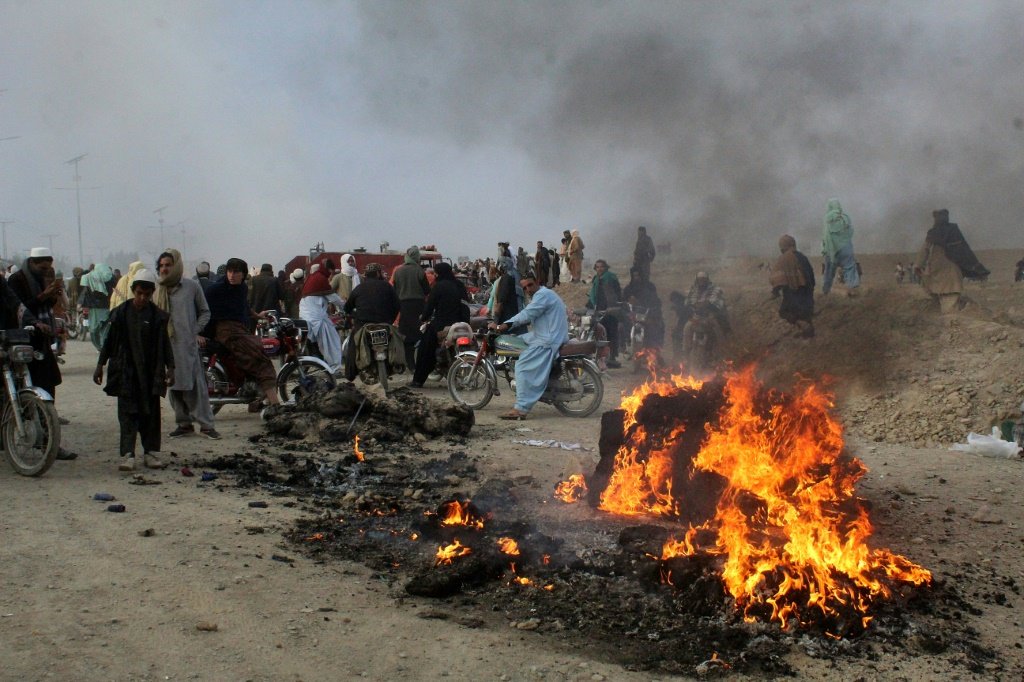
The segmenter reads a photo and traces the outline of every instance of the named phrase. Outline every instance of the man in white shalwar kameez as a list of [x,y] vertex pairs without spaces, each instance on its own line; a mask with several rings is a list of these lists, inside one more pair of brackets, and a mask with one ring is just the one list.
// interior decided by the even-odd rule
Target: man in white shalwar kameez
[[533,298],[526,307],[503,324],[491,326],[499,331],[505,331],[512,326],[529,323],[532,330],[522,337],[529,347],[517,358],[515,366],[516,398],[514,409],[502,415],[502,419],[523,420],[545,391],[554,361],[561,346],[568,341],[568,321],[566,308],[560,297],[553,291],[538,284],[534,276],[521,279],[522,289]]
[[324,262],[324,267],[310,274],[306,279],[299,306],[299,317],[307,322],[310,335],[316,343],[325,362],[336,372],[340,370],[342,361],[341,339],[328,313],[328,305],[333,303],[339,311],[343,306],[342,298],[330,287],[330,278],[333,273],[333,263],[329,260]]

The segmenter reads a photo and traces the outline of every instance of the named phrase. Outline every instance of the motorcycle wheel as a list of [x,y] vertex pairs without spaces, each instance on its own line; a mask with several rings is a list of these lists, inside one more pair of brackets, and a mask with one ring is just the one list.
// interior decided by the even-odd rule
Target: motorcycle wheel
[[[26,393],[19,396],[18,406],[7,405],[4,410],[0,430],[5,454],[13,469],[19,474],[25,476],[40,476],[50,468],[55,460],[60,447],[60,426],[58,414],[53,403],[44,401],[35,394]],[[14,409],[20,409],[25,428],[25,437],[19,436]]]
[[473,361],[461,357],[455,359],[447,374],[447,385],[449,393],[455,402],[473,410],[481,409],[487,405],[493,396],[495,387],[494,381],[488,374],[482,364],[474,366]]
[[[211,397],[218,394],[217,387],[222,386],[227,386],[229,381],[225,373],[217,367],[207,367],[205,373],[208,390],[213,389]],[[211,404],[212,413],[216,415],[222,408],[224,404]]]
[[333,389],[336,385],[333,375],[318,364],[305,360],[291,363],[281,370],[277,380],[278,389],[281,400],[286,403],[293,403],[297,396],[305,397],[314,393]]
[[[603,399],[604,388],[600,375],[590,364],[576,361],[565,361],[563,368],[563,376],[559,377],[558,381],[567,380],[573,383],[575,388],[580,389],[574,400],[568,400],[556,399],[552,401],[556,409],[565,416],[580,418],[589,416],[599,408]],[[574,385],[578,382],[579,386]]]

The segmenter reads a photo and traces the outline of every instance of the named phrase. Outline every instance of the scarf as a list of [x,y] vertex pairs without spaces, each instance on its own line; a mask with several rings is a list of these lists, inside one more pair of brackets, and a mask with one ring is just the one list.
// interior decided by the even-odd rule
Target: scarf
[[[179,286],[183,275],[183,265],[180,252],[174,249],[167,249],[166,253],[170,255],[172,259],[171,268],[167,275],[159,278],[153,301],[158,308],[170,314],[170,295],[172,290]],[[173,317],[168,323],[168,336],[173,339],[174,335]]]
[[795,290],[806,285],[807,281],[796,256],[796,242],[794,238],[788,235],[783,235],[778,242],[782,252],[773,269],[770,282],[774,286],[785,286],[791,290]]
[[340,272],[351,279],[353,289],[361,283],[361,278],[356,267],[348,263],[348,260],[353,256],[350,254],[344,254],[341,259],[341,265]]
[[80,286],[86,289],[92,290],[104,296],[108,296],[107,284],[113,277],[113,271],[107,264],[97,263],[90,272],[82,276],[80,282]]
[[[43,273],[36,275],[29,266],[27,258],[23,263],[21,267],[33,298],[37,301],[43,290],[42,281]],[[54,324],[51,304],[44,307],[42,305],[39,310],[35,315],[37,320],[52,326]],[[21,311],[19,306],[19,320],[21,315]]]
[[110,297],[109,309],[112,310],[122,303],[132,298],[130,286],[135,274],[140,270],[144,268],[144,264],[141,260],[130,263],[127,274],[121,277]]

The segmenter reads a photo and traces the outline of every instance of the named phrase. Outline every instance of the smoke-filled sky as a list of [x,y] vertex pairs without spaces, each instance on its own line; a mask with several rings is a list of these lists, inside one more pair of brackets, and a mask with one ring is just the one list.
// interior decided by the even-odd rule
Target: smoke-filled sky
[[0,0],[0,139],[0,174],[0,219],[6,219],[9,255],[52,241],[58,256],[78,260],[75,194],[71,158],[81,155],[81,213],[86,261],[120,250],[152,255],[160,245],[157,208],[164,207],[164,243],[216,264],[233,255],[277,265],[322,240],[329,250],[436,243],[446,255],[491,255],[499,238],[531,248],[538,238],[554,243],[564,228],[580,229],[590,258],[631,249],[639,223],[683,255],[773,254],[778,235],[789,231],[807,254],[817,254],[825,200],[837,195],[853,219],[859,251],[916,249],[934,208],[947,207],[975,248],[1024,247],[1020,224],[1024,211],[1024,14],[1019,1],[821,2],[483,2],[292,2]]

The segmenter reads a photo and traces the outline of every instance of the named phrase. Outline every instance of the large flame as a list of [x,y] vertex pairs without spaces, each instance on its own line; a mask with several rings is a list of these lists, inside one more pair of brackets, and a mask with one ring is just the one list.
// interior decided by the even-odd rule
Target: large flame
[[[778,621],[783,627],[818,620],[841,624],[849,616],[859,617],[862,628],[870,621],[869,609],[876,600],[889,598],[898,583],[919,585],[931,583],[931,572],[885,549],[871,549],[866,542],[873,531],[864,505],[854,495],[854,486],[867,470],[858,459],[843,456],[842,428],[831,415],[831,397],[808,382],[799,386],[793,397],[764,393],[751,368],[728,376],[717,426],[706,425],[706,437],[692,463],[692,472],[705,471],[721,476],[726,483],[712,518],[664,544],[661,559],[705,553],[722,555],[722,581],[748,620],[765,618]],[[673,495],[671,443],[683,432],[680,426],[661,442],[650,442],[642,424],[636,424],[636,411],[648,394],[696,390],[700,384],[674,377],[666,382],[648,382],[623,399],[628,438],[616,455],[614,471],[600,499],[600,508],[615,513],[679,516],[681,500]]]
[[479,529],[483,529],[484,525],[484,520],[472,512],[469,501],[463,502],[454,500],[443,504],[443,514],[440,523],[446,526],[466,526]]
[[469,547],[462,545],[460,541],[456,538],[451,544],[444,546],[439,546],[435,556],[435,566],[452,564],[453,560],[460,557],[465,556],[471,553],[471,549]]
[[581,474],[572,474],[568,479],[557,484],[554,495],[558,499],[566,503],[574,503],[580,500],[588,491],[584,476]]

